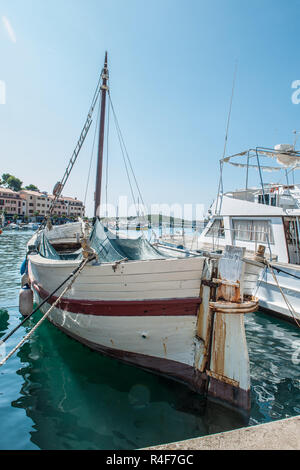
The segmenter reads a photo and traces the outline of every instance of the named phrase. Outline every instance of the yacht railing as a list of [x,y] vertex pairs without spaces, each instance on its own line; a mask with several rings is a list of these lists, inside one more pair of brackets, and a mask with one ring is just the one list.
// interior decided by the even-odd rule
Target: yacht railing
[[[241,242],[253,243],[255,244],[253,249],[256,253],[258,245],[266,244],[270,255],[271,260],[273,255],[272,256],[271,244],[275,244],[270,241],[269,232],[262,230],[256,231],[258,230],[254,230],[227,228],[222,228],[220,229],[216,229],[217,236],[215,238],[213,230],[212,233],[212,239],[213,249],[216,250],[220,249],[220,240],[225,239],[225,231],[233,233],[232,242],[240,241]],[[246,240],[236,238],[236,232],[240,232],[250,234],[250,237],[255,236],[255,239],[244,239]],[[256,237],[261,234],[263,236]]]
[[[266,183],[264,184],[262,172],[265,171],[278,171],[282,170],[285,172],[286,184],[289,187],[289,174],[294,175],[294,170],[300,168],[299,159],[300,161],[300,151],[292,150],[287,151],[263,147],[256,147],[225,157],[220,160],[220,174],[219,183],[216,201],[216,213],[220,214],[224,195],[223,170],[224,163],[228,163],[238,167],[246,168],[246,178],[245,185],[247,191],[249,180],[249,170],[253,168],[257,169],[259,174],[260,190],[262,193],[263,201],[266,201],[265,195]],[[267,166],[261,163],[260,159],[263,157],[276,157],[282,153],[288,155],[295,157],[295,164],[291,168],[276,166]],[[239,157],[246,158],[246,163],[232,162],[231,160]],[[297,207],[300,206],[296,198],[295,199]],[[254,165],[249,163],[254,159]]]
[[[232,242],[240,241],[241,242],[247,242],[254,243],[253,250],[256,253],[258,245],[265,244],[268,248],[270,259],[273,259],[273,256],[271,246],[274,242],[270,241],[269,233],[263,230],[259,231],[251,230],[246,230],[221,228],[220,230],[216,229],[215,232],[211,232],[212,242],[208,241],[207,243],[211,244],[213,252],[220,249],[220,248],[224,248],[224,245],[220,245],[220,241],[224,239],[225,235],[225,231],[233,232]],[[197,250],[202,249],[205,242],[199,240],[200,231],[196,231],[192,234],[180,233],[167,233],[163,234],[161,233],[159,237],[153,237],[165,241],[175,242],[190,249]],[[235,234],[237,231],[241,232],[256,236],[254,240],[246,240],[236,239]]]

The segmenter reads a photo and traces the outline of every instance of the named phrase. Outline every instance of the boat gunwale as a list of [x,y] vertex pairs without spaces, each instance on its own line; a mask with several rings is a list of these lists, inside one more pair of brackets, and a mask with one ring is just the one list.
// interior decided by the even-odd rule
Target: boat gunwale
[[[124,265],[131,264],[137,264],[153,262],[182,262],[193,259],[202,259],[203,261],[207,257],[203,256],[192,255],[187,257],[171,258],[162,258],[143,260],[135,260],[123,259],[111,262],[99,262],[96,264],[90,264],[86,266],[92,267],[111,266],[111,267]],[[57,260],[46,258],[38,253],[28,253],[28,260],[34,264],[41,266],[58,267],[77,267],[82,261],[82,259],[74,260]]]

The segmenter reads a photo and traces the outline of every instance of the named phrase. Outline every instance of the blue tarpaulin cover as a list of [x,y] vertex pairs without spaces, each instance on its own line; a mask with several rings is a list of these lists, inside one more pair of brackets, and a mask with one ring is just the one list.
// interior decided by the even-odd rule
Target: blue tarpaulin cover
[[[161,259],[177,257],[176,255],[167,255],[161,252],[150,244],[143,236],[135,239],[121,238],[116,238],[115,234],[106,227],[97,219],[90,236],[90,245],[96,252],[99,262],[110,262],[119,261],[126,258],[129,260],[142,260]],[[73,253],[59,254],[51,244],[46,235],[42,232],[39,245],[39,253],[44,257],[55,260],[59,260],[82,259],[82,252],[81,248]]]

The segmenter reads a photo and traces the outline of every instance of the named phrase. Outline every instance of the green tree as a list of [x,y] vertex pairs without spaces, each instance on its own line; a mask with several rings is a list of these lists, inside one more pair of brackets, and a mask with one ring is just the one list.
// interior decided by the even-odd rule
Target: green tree
[[20,191],[22,187],[22,181],[14,176],[12,175],[11,175],[7,178],[6,182],[6,186],[10,189],[14,191]]
[[5,174],[2,174],[0,182],[1,185],[10,189],[14,191],[20,191],[22,187],[22,181],[16,177],[8,173],[3,173]]
[[3,186],[7,186],[7,182],[8,178],[12,176],[13,175],[11,175],[8,173],[4,173],[3,175],[2,173],[1,180],[1,185]]
[[10,176],[7,181],[8,188],[14,191],[20,191],[22,187],[22,181],[19,179],[13,176]]
[[37,220],[38,215],[39,217],[39,211],[35,211],[33,214],[33,217],[34,215],[36,222]]
[[32,184],[29,185],[24,188],[27,190],[35,191],[39,191],[38,187]]

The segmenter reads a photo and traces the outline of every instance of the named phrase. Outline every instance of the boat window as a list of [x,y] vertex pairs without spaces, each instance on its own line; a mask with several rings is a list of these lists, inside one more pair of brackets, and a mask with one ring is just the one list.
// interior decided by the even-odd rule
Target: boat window
[[237,219],[233,219],[233,227],[234,239],[244,241],[250,241],[270,243],[274,243],[273,233],[271,224],[269,220],[253,220]]
[[270,195],[268,194],[263,194],[265,195],[260,194],[259,196],[258,194],[258,203],[263,204],[269,205],[270,203]]
[[221,238],[225,238],[224,222],[223,219],[216,219],[211,226],[206,234],[207,237],[214,237]]
[[300,252],[299,229],[299,217],[284,217],[284,227],[285,235],[288,251],[289,258],[289,262],[293,264],[300,264]]

